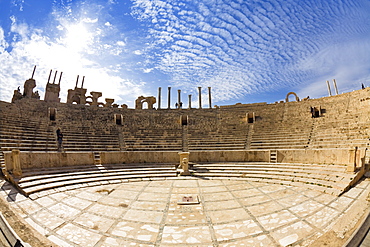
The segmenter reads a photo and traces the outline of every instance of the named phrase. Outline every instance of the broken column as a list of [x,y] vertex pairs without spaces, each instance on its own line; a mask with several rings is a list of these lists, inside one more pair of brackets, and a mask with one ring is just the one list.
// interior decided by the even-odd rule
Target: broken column
[[79,74],[77,77],[75,89],[69,89],[68,92],[67,99],[67,103],[68,103],[72,104],[73,102],[84,105],[86,104],[86,93],[87,89],[84,89],[83,86],[85,76],[83,76],[83,78],[81,88],[78,88],[78,86]]
[[63,72],[60,73],[60,76],[58,84],[55,84],[55,80],[57,72],[56,70],[53,82],[54,83],[50,83],[50,79],[52,71],[51,69],[50,72],[47,83],[45,91],[44,101],[47,102],[60,102],[59,94],[60,92],[60,84]]
[[199,109],[203,108],[202,107],[201,100],[201,87],[198,87],[199,101]]
[[105,98],[106,104],[105,102],[104,107],[112,107],[114,100],[115,99],[109,98]]
[[93,91],[89,93],[92,95],[88,97],[91,98],[92,102],[90,102],[90,105],[93,106],[97,106],[99,105],[98,100],[98,98],[102,96],[102,92],[97,92]]
[[211,87],[208,87],[209,99],[209,107],[211,110],[212,106],[211,95]]
[[329,96],[333,96],[332,95],[330,87],[329,81],[326,81],[328,89]]
[[168,87],[168,109],[170,109],[171,105],[170,105],[171,91],[171,87]]
[[336,93],[336,95],[338,95],[338,91],[336,81],[337,80],[333,79],[333,82]]
[[183,108],[180,106],[182,105],[181,100],[181,91],[179,88],[178,93],[178,109],[179,109]]
[[161,107],[161,87],[159,87],[158,90],[158,109],[162,108]]
[[188,108],[191,109],[191,96],[193,95],[188,95]]

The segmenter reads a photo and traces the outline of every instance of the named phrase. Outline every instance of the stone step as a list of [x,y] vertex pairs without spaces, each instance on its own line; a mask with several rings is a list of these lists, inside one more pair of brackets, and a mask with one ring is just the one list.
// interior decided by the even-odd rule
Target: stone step
[[235,163],[234,162],[230,163],[201,163],[193,164],[194,167],[201,168],[205,167],[208,168],[216,168],[216,169],[221,167],[225,169],[235,169],[246,168],[260,170],[272,169],[273,170],[301,170],[310,171],[310,172],[314,171],[318,173],[332,174],[333,172],[337,172],[342,174],[344,176],[349,177],[353,176],[351,174],[347,174],[346,171],[347,167],[339,165],[330,165],[308,164],[302,164],[298,163],[294,164],[290,163],[274,163],[274,164],[263,162],[239,162]]
[[141,147],[136,147],[134,148],[130,147],[126,147],[126,150],[129,151],[181,151],[182,149],[182,147],[181,146],[175,147],[147,147],[143,146]]
[[156,167],[150,168],[146,167],[138,168],[124,168],[106,169],[104,168],[92,170],[92,169],[81,170],[77,171],[74,169],[67,172],[62,172],[56,173],[55,169],[52,173],[45,170],[37,174],[31,175],[33,173],[26,173],[22,174],[22,178],[17,181],[23,186],[20,187],[25,188],[40,184],[40,179],[42,183],[45,183],[64,180],[66,177],[73,176],[77,179],[81,178],[85,178],[97,176],[107,176],[127,174],[142,174],[154,172],[155,173],[159,172],[174,171],[176,170],[174,166],[170,167]]
[[295,145],[300,145],[298,144],[304,145],[308,143],[308,140],[275,140],[257,141],[252,139],[251,144],[252,145],[256,145],[260,146],[267,145],[290,145],[288,144]]
[[[304,180],[308,181],[312,180],[317,181],[321,181],[321,183],[330,183],[332,187],[347,187],[351,180],[350,178],[342,177],[339,174],[335,176],[330,176],[328,173],[326,176],[320,175],[317,173],[307,173],[304,171],[293,171],[285,170],[287,171],[267,170],[243,169],[224,169],[220,168],[216,169],[196,169],[192,168],[195,173],[205,173],[209,174],[211,173],[216,175],[228,173],[226,174],[233,174],[237,176],[243,175],[248,176],[272,177],[278,177],[282,178],[283,177],[288,180],[299,178],[300,180]],[[333,182],[336,185],[332,185]]]
[[287,144],[283,145],[278,144],[274,145],[259,145],[255,144],[257,145],[250,145],[250,149],[263,149],[267,150],[276,149],[302,149],[306,148],[307,144],[299,144],[291,145]]
[[226,150],[244,150],[245,148],[245,146],[231,146],[227,147],[223,146],[212,147],[208,146],[200,146],[196,147],[192,146],[189,146],[188,149],[192,151],[198,151],[215,150],[221,150],[219,151]]
[[118,175],[104,176],[94,177],[80,178],[78,179],[73,177],[73,176],[68,179],[66,178],[65,180],[52,182],[45,184],[39,184],[39,185],[22,189],[20,184],[20,189],[28,196],[34,193],[48,190],[52,190],[51,194],[61,191],[57,189],[74,185],[78,188],[89,186],[97,186],[109,183],[118,183],[125,182],[132,179],[137,179],[141,180],[145,178],[171,177],[177,177],[177,171],[170,171],[168,172],[164,172],[148,174],[149,173],[141,174],[128,174]]

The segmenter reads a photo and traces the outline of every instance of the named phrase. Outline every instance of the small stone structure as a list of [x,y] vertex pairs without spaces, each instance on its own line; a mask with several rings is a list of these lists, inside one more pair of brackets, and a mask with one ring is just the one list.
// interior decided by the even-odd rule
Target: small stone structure
[[286,96],[286,97],[285,101],[288,102],[289,102],[289,97],[290,95],[294,95],[297,102],[301,101],[300,100],[296,93],[292,92],[289,92]]
[[78,88],[78,84],[79,76],[77,76],[76,84],[75,89],[70,89],[68,90],[67,101],[68,104],[72,104],[73,103],[85,105],[86,103],[86,95],[87,89],[84,89],[83,86],[84,81],[84,77],[83,76],[82,84],[80,88]]
[[14,93],[12,99],[12,103],[23,98],[29,98],[40,99],[40,97],[38,91],[34,92],[33,93],[33,88],[37,87],[36,86],[36,82],[33,78],[36,68],[36,66],[34,66],[34,69],[31,78],[25,81],[24,85],[24,89],[23,94],[20,93],[20,89],[14,90]]
[[90,99],[93,101],[89,102],[85,102],[89,104],[91,105],[89,106],[100,106],[98,105],[104,106],[104,103],[98,102],[98,99],[102,96],[102,92],[97,92],[93,91],[89,93],[91,94],[91,96],[87,96],[86,99]]
[[180,171],[180,175],[185,176],[191,175],[189,171],[189,152],[179,152],[180,160],[180,165],[179,163]]
[[156,102],[156,98],[153,96],[146,97],[142,96],[140,96],[136,99],[135,104],[135,109],[143,109],[143,103],[145,103],[145,101],[148,105],[148,109],[154,109],[154,106],[153,106]]
[[55,73],[53,83],[50,83],[50,78],[52,71],[51,69],[49,76],[45,91],[45,94],[44,101],[49,102],[60,102],[59,94],[60,92],[60,84],[63,72],[61,72],[58,84],[55,84],[55,80],[57,72],[57,70]]

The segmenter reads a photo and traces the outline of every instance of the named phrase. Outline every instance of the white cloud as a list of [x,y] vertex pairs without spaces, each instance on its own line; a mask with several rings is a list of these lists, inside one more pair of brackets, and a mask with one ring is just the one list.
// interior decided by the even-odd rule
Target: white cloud
[[[84,23],[92,23],[97,24],[99,18],[93,19],[86,18],[73,23],[64,19],[59,16],[56,28],[62,31],[62,36],[55,38],[44,35],[43,31],[29,28],[27,24],[18,22],[14,16],[11,31],[19,36],[12,42],[10,51],[4,50],[8,45],[5,41],[3,29],[0,27],[0,63],[3,64],[0,74],[0,100],[10,101],[13,94],[13,90],[19,86],[23,87],[24,81],[29,78],[32,71],[33,65],[37,65],[35,76],[37,87],[33,90],[38,90],[42,100],[44,96],[44,90],[50,69],[60,72],[63,71],[60,96],[62,102],[66,102],[67,90],[74,88],[77,75],[86,76],[85,80],[84,87],[88,89],[87,94],[91,91],[101,91],[103,95],[100,101],[104,102],[104,98],[114,98],[116,103],[121,104],[125,103],[132,107],[137,96],[149,94],[145,91],[144,82],[130,79],[126,79],[124,75],[118,75],[117,66],[111,67],[106,61],[122,52],[108,44],[101,43],[100,38],[103,34],[85,26]],[[94,54],[90,51],[98,51],[99,47],[104,47],[104,60],[89,58]],[[120,47],[126,46],[123,41],[117,40],[112,44],[116,44]]]
[[19,10],[22,11],[23,11],[24,0],[12,0],[12,4],[16,7],[19,7]]
[[143,72],[145,73],[149,73],[154,69],[152,68],[146,68],[148,69],[144,69]]
[[[10,31],[16,34],[21,36],[21,38],[26,38],[29,33],[28,26],[26,23],[18,23],[15,16],[11,16],[10,18],[12,22]],[[16,37],[13,38],[16,39]]]
[[126,46],[126,43],[123,41],[118,41],[115,43],[119,46],[123,46],[121,47]]
[[86,17],[88,18],[83,18],[81,21],[85,23],[97,23],[98,22],[98,18],[93,19]]
[[4,32],[4,31],[0,26],[0,54],[5,52],[5,50],[8,46],[8,44],[5,39]]

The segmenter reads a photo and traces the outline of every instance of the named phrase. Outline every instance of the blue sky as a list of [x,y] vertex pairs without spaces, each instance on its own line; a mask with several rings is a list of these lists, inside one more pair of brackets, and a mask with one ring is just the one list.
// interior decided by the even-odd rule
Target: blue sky
[[181,89],[184,106],[188,106],[187,95],[192,94],[193,106],[197,106],[198,86],[202,87],[203,108],[208,105],[207,87],[212,86],[212,104],[217,105],[263,102],[270,103],[284,99],[288,92],[296,92],[301,99],[309,95],[312,99],[327,95],[326,80],[336,79],[339,93],[360,89],[362,83],[370,87],[370,0],[364,0],[212,0],[67,0],[0,0],[0,100],[10,101],[14,90],[32,75],[33,65],[37,65],[35,76],[37,87],[42,99],[50,70],[63,72],[60,95],[62,102],[66,101],[67,90],[74,88],[77,75],[86,76],[84,86],[89,91],[102,91],[103,95],[100,101],[104,103],[104,98],[114,98],[116,104],[127,104],[134,108],[134,100],[139,96],[158,96],[158,87],[162,87],[162,107],[167,107],[167,87],[172,86],[173,106],[177,96],[177,89]]

